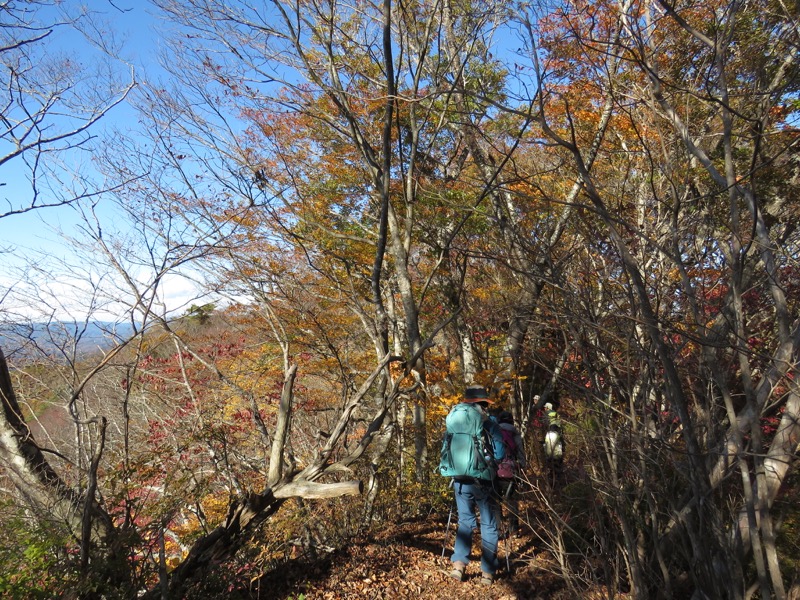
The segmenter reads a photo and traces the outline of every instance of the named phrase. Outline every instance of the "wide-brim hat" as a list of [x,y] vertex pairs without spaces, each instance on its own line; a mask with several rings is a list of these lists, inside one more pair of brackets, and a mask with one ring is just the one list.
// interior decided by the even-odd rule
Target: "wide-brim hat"
[[488,391],[484,387],[476,385],[471,385],[466,388],[464,396],[464,403],[484,403],[493,404],[493,402],[490,398]]

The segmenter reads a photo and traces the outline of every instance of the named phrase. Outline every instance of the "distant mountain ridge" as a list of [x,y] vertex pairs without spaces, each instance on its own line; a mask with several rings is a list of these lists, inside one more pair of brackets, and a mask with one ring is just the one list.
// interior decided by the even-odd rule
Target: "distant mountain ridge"
[[34,355],[42,351],[49,354],[65,349],[70,353],[77,337],[77,354],[85,354],[113,347],[117,343],[128,338],[134,332],[130,323],[117,323],[106,321],[75,322],[53,321],[46,323],[39,322],[23,323],[0,323],[0,347],[7,356],[16,355]]

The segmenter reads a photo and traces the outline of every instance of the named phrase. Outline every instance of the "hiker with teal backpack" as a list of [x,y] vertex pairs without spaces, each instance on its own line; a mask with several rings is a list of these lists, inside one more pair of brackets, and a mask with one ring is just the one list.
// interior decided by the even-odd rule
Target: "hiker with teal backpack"
[[446,431],[441,453],[439,471],[443,476],[452,477],[458,516],[458,523],[453,553],[451,557],[452,569],[449,575],[463,582],[471,550],[473,530],[477,525],[475,507],[479,509],[481,546],[481,583],[489,586],[493,583],[499,562],[497,557],[498,539],[498,529],[496,517],[496,497],[493,485],[496,474],[496,464],[504,458],[504,448],[502,434],[497,423],[488,417],[488,408],[491,403],[488,392],[482,386],[467,386],[463,401],[452,408],[445,420]]

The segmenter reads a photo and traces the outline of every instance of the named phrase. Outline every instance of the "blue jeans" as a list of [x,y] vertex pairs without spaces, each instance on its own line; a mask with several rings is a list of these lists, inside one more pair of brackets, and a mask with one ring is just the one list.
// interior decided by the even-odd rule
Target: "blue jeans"
[[472,545],[472,533],[477,524],[474,507],[478,507],[480,515],[481,561],[481,571],[493,575],[497,572],[499,562],[497,558],[498,538],[498,531],[496,517],[496,503],[492,487],[490,482],[480,483],[462,483],[455,481],[454,486],[455,496],[458,513],[458,524],[454,549],[451,561],[456,562],[468,563]]

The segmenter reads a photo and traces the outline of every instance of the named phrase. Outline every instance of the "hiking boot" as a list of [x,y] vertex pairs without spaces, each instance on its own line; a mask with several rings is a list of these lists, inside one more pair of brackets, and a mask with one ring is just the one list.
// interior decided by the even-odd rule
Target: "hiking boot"
[[464,575],[466,567],[465,563],[458,561],[453,563],[453,568],[450,574],[451,577],[460,581],[464,581]]
[[480,583],[485,586],[490,586],[493,584],[494,580],[494,575],[489,573],[483,572],[481,578]]

